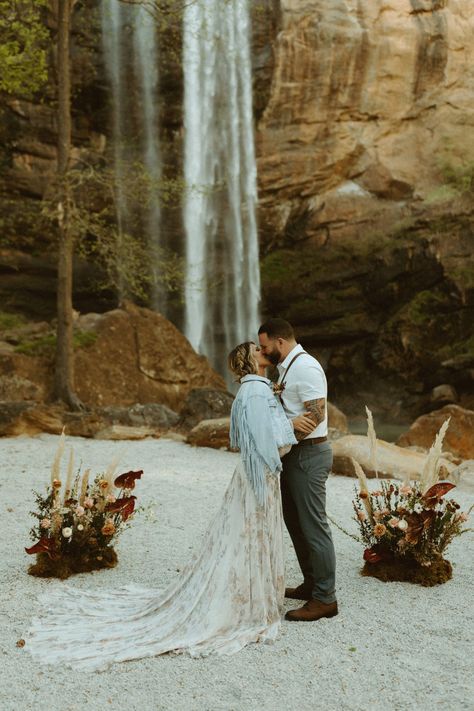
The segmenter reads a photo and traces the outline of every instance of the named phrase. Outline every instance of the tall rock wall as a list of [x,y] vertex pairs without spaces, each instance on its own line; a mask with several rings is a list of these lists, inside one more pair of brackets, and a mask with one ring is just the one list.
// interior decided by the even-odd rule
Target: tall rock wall
[[272,81],[265,108],[258,121],[257,135],[264,308],[268,314],[280,314],[293,322],[304,344],[325,362],[334,397],[347,411],[362,411],[367,400],[391,419],[431,406],[429,392],[444,381],[456,387],[460,399],[471,405],[474,395],[474,140],[474,17],[471,0],[281,0],[279,25],[274,41]]
[[377,221],[382,210],[392,218],[404,208],[400,201],[425,199],[440,181],[440,161],[474,161],[474,16],[471,0],[325,0],[280,0],[280,28],[274,44],[274,69],[269,100],[257,130],[261,210],[266,240],[282,234],[295,218],[306,212],[305,233],[312,236],[339,235],[349,221],[352,234],[355,222]]

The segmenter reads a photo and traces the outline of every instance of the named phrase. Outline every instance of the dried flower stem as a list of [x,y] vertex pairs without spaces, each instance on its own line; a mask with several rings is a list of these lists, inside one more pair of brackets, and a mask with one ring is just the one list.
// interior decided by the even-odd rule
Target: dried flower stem
[[53,485],[54,480],[60,480],[60,464],[62,456],[64,451],[65,445],[65,428],[63,428],[53,462],[51,469],[51,485]]
[[378,479],[377,461],[377,439],[373,421],[373,417],[371,412],[367,406],[365,407],[366,411],[368,424],[368,429],[367,436],[369,441],[370,453],[370,465],[372,469],[375,473],[376,478]]

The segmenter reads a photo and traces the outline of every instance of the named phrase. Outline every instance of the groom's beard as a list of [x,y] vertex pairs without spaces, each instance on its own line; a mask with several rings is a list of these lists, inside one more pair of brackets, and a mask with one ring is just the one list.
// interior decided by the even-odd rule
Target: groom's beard
[[273,366],[277,366],[280,362],[281,356],[280,352],[276,349],[275,349],[270,352],[265,353],[266,358],[270,361]]

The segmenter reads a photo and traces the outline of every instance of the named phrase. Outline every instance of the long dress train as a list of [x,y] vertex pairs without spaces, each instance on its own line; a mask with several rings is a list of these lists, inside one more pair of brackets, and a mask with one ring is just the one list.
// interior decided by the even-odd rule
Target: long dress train
[[248,643],[274,640],[278,634],[284,597],[283,522],[278,477],[268,472],[265,505],[260,507],[243,468],[239,463],[226,491],[222,505],[207,531],[202,545],[181,574],[178,581],[162,591],[131,586],[100,592],[86,592],[69,587],[41,596],[43,616],[33,622],[26,641],[26,649],[43,663],[60,663],[87,670],[102,670],[112,663],[172,652],[200,656],[211,654],[230,654],[238,651]]

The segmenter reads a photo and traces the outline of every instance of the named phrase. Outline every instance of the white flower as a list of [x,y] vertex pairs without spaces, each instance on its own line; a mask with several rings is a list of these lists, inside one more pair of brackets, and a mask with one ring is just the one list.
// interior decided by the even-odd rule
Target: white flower
[[72,528],[68,527],[66,527],[62,529],[62,533],[63,537],[68,538],[70,538],[72,535]]
[[81,524],[78,524],[77,529],[80,531],[82,531],[84,528],[85,527]]
[[399,521],[398,526],[399,529],[404,531],[405,530],[408,528],[408,522],[404,519],[403,519]]
[[419,503],[415,503],[413,510],[417,513],[421,513],[423,510],[423,506]]

